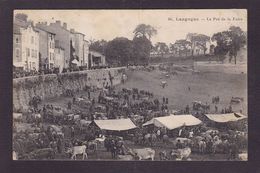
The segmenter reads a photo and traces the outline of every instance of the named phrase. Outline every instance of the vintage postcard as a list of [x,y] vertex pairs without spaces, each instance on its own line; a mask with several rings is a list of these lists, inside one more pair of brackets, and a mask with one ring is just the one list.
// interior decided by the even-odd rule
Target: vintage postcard
[[135,10],[14,10],[13,27],[13,121],[12,156],[13,160],[32,160],[127,161],[137,160],[158,161],[247,161],[248,155],[248,122],[247,73],[247,10],[243,9],[179,10]]

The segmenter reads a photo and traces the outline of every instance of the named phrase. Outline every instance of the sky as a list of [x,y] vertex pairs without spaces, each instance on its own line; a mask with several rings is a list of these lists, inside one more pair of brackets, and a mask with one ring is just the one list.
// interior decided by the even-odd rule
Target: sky
[[[232,9],[220,10],[213,9],[215,10],[15,10],[13,14],[20,13],[28,14],[28,19],[34,21],[34,23],[41,22],[54,22],[57,20],[67,23],[69,29],[73,28],[77,31],[85,34],[85,39],[88,40],[92,39],[97,40],[104,39],[109,41],[117,37],[125,37],[131,40],[134,36],[133,32],[136,26],[142,23],[151,25],[159,32],[151,38],[153,44],[157,42],[173,43],[179,39],[185,39],[187,33],[197,33],[212,36],[214,33],[226,30],[232,25],[241,27],[243,31],[247,31],[247,10]],[[196,18],[192,21],[180,21],[184,18]]]

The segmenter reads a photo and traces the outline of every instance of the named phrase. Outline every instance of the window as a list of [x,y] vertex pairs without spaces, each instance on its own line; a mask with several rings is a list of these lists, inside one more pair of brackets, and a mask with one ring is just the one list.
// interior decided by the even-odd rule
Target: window
[[30,55],[30,49],[28,48],[26,48],[26,49],[27,54],[26,52],[28,58]]
[[31,44],[35,43],[34,42],[34,37],[32,35],[31,40]]
[[32,48],[31,50],[31,56],[33,59],[34,56],[34,52]]
[[36,70],[36,66],[35,62],[32,62],[32,66],[33,70]]
[[50,48],[52,48],[51,43],[50,41]]
[[16,55],[18,61],[19,59],[20,53],[20,49],[16,48]]
[[16,43],[18,44],[19,43],[19,39],[17,37],[16,39]]

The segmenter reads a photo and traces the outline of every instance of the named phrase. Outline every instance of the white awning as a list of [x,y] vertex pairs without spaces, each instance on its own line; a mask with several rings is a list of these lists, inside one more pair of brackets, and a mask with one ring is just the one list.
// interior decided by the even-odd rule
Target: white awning
[[227,114],[206,114],[205,116],[211,120],[217,122],[221,123],[232,122],[240,120],[247,118],[248,117],[240,113],[229,113]]
[[100,129],[104,130],[119,131],[128,130],[136,128],[136,127],[132,121],[128,118],[126,119],[117,119],[101,120],[94,120],[94,122]]
[[193,126],[198,125],[202,122],[200,120],[191,115],[169,115],[171,116],[160,117],[154,118],[151,120],[143,124],[143,126],[144,126],[148,125],[153,124],[158,127],[165,127],[170,130],[175,129],[181,127],[185,125],[186,126]]

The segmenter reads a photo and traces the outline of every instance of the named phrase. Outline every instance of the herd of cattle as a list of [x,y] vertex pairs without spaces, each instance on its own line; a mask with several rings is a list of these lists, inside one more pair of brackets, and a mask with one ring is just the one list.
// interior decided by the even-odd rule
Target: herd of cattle
[[[13,155],[13,159],[56,159],[60,157],[63,159],[78,159],[80,154],[83,159],[89,159],[88,155],[93,153],[96,154],[102,151],[111,152],[112,159],[127,160],[190,160],[191,153],[208,154],[214,154],[218,153],[225,154],[230,154],[230,159],[236,159],[239,155],[239,149],[247,147],[247,133],[238,131],[230,131],[222,132],[209,128],[202,131],[192,137],[178,137],[172,138],[165,134],[159,137],[156,133],[145,133],[139,138],[138,133],[133,133],[133,138],[129,139],[107,135],[100,137],[97,133],[88,127],[93,119],[106,119],[121,118],[130,118],[138,126],[154,117],[163,113],[164,109],[159,108],[168,104],[161,104],[158,99],[154,98],[153,93],[135,88],[131,89],[124,88],[120,91],[116,92],[115,90],[109,88],[103,90],[98,97],[98,101],[82,96],[77,98],[70,92],[67,93],[68,96],[73,97],[72,106],[69,103],[67,108],[63,108],[51,105],[44,105],[43,109],[38,111],[38,104],[41,100],[36,96],[30,104],[34,108],[25,113],[13,113],[14,120]],[[208,108],[208,105],[204,105],[200,102],[196,102],[193,109]],[[19,130],[24,128],[19,127],[22,123],[31,125],[25,131]],[[214,98],[214,102],[219,100],[219,98]],[[80,108],[86,111],[81,111],[75,108]],[[64,132],[69,130],[69,135]],[[157,146],[161,150],[156,150]],[[242,157],[245,158],[244,152]],[[83,133],[85,138],[82,138]]]

